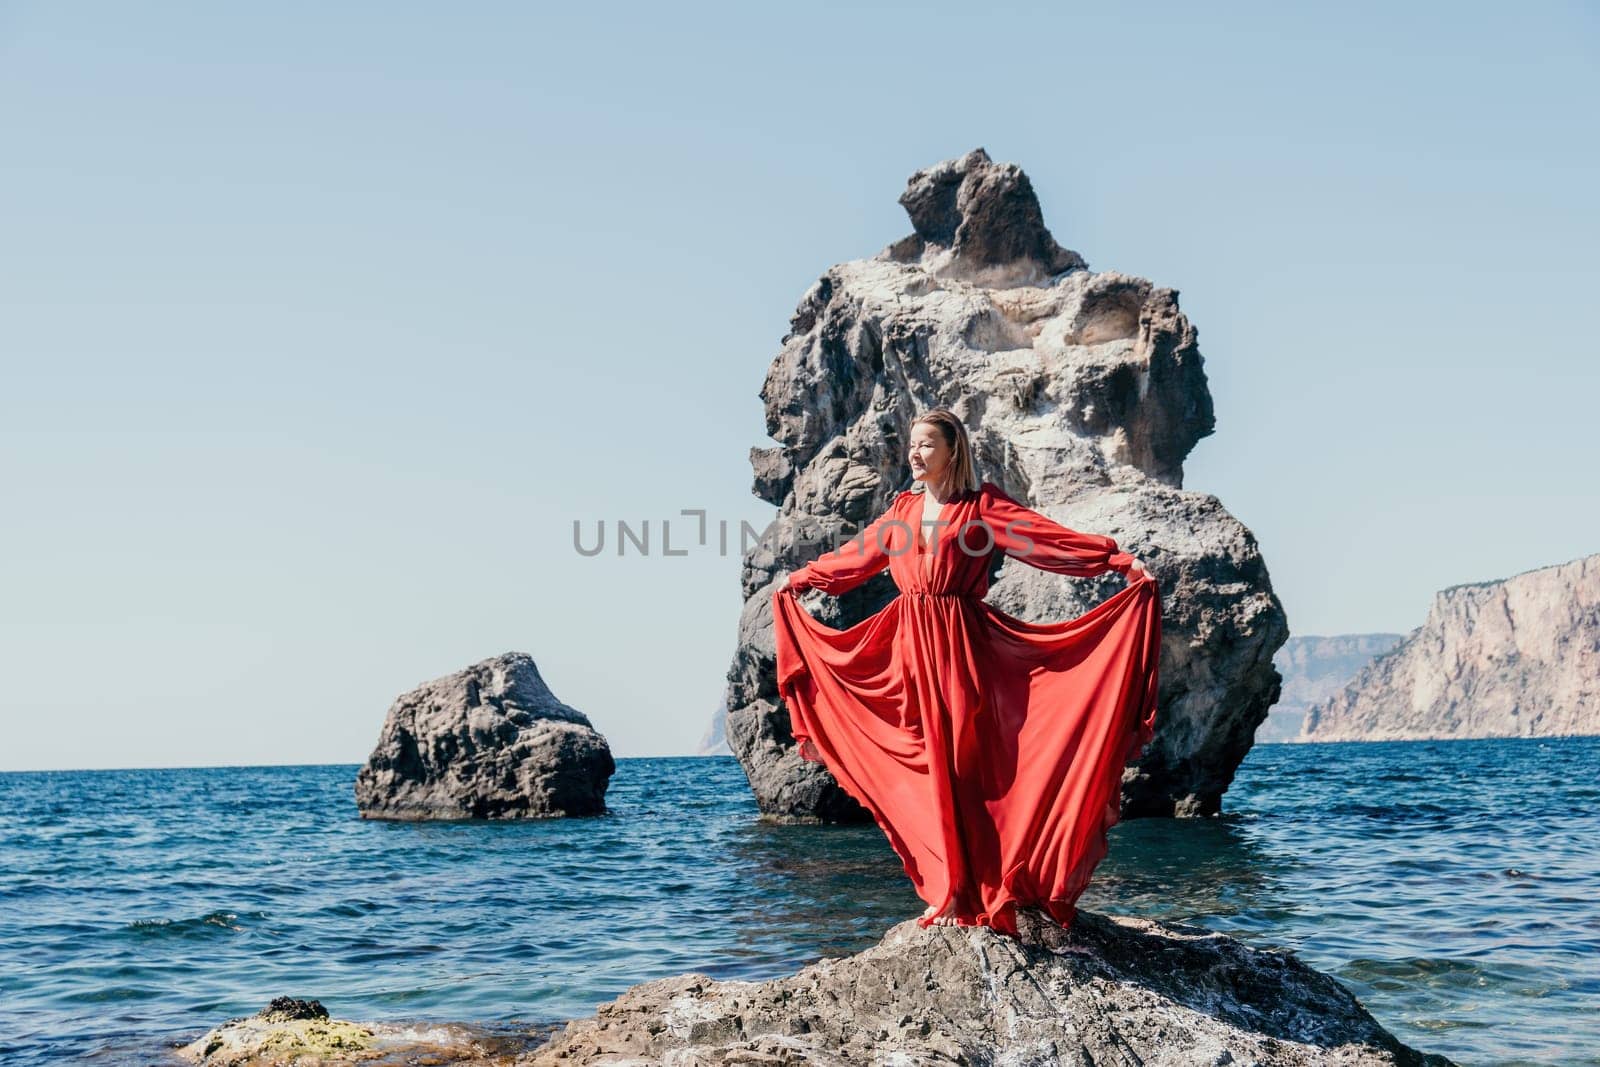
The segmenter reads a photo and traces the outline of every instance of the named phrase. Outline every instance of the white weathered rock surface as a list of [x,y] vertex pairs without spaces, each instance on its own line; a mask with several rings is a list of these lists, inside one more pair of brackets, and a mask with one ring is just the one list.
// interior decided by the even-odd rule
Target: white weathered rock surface
[[1023,937],[1015,940],[985,928],[918,927],[913,919],[894,926],[879,944],[853,957],[824,959],[789,977],[763,982],[718,981],[697,973],[637,985],[587,1019],[575,1021],[529,1058],[530,1065],[652,1064],[691,1065],[975,1065],[1041,1067],[1070,1064],[1142,1064],[1149,1067],[1237,1064],[1278,1065],[1448,1064],[1404,1045],[1376,1022],[1344,987],[1287,954],[1254,950],[1231,938],[1193,927],[1080,913],[1069,931],[1029,908],[1018,915]]
[[1600,554],[1494,581],[1457,585],[1437,593],[1425,623],[1387,653],[1374,659],[1344,690],[1308,711],[1302,738],[1315,741],[1436,739],[1600,734]]
[[604,796],[615,764],[607,743],[581,712],[560,702],[545,684],[531,656],[514,651],[482,662],[404,693],[389,709],[377,746],[355,781],[356,801],[363,817],[412,820],[477,818],[486,819],[590,815],[605,812]]
[[[1215,422],[1195,331],[1178,308],[1176,292],[1119,272],[1094,273],[1049,235],[1027,177],[1014,165],[993,163],[981,149],[913,175],[902,200],[916,232],[872,257],[830,268],[802,299],[763,386],[768,433],[780,444],[752,451],[756,494],[782,509],[772,531],[745,559],[739,646],[729,673],[727,740],[747,773],[763,817],[777,821],[867,821],[870,817],[819,765],[799,758],[775,686],[770,598],[774,582],[863,527],[911,482],[904,446],[912,417],[928,408],[947,405],[965,418],[983,478],[1070,527],[1111,536],[1145,562],[1162,586],[1164,609],[1160,707],[1155,739],[1124,779],[1123,816],[1213,813],[1279,691],[1272,656],[1288,632],[1255,538],[1212,495],[1182,490],[1182,461]],[[1011,561],[992,585],[989,601],[1029,622],[1078,616],[1119,588],[1121,579],[1070,580]],[[880,608],[897,590],[885,574],[840,599],[824,598],[807,607],[839,629]]]

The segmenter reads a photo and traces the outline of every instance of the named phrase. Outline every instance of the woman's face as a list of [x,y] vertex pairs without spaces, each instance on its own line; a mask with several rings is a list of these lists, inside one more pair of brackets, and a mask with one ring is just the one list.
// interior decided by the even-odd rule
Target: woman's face
[[909,458],[913,479],[936,485],[941,483],[948,473],[953,459],[953,450],[946,442],[943,435],[937,426],[925,422],[913,427],[910,434]]

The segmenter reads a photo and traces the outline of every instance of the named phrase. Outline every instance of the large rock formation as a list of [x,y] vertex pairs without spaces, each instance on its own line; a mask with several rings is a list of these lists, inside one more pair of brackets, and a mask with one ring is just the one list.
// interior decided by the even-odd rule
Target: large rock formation
[[[911,483],[905,449],[911,418],[930,407],[949,406],[966,419],[983,477],[1061,523],[1113,537],[1147,564],[1161,584],[1165,609],[1159,721],[1154,741],[1124,778],[1123,816],[1213,813],[1279,690],[1272,656],[1288,632],[1254,537],[1209,494],[1182,491],[1182,461],[1196,442],[1213,430],[1212,406],[1194,329],[1178,309],[1176,293],[1134,276],[1089,272],[1080,256],[1055,244],[1027,178],[1015,165],[995,163],[980,149],[915,174],[901,198],[916,231],[875,256],[831,267],[802,299],[763,386],[767,432],[780,444],[752,451],[756,495],[780,507],[779,519],[745,559],[739,647],[729,672],[727,735],[767,820],[865,821],[869,817],[820,765],[799,758],[775,684],[770,599],[775,581],[857,531]],[[1030,622],[1078,616],[1116,590],[1121,579],[1067,580],[1013,560],[991,586],[990,602]],[[819,618],[841,629],[883,606],[897,591],[884,574],[837,600],[815,594],[806,603]]]
[[615,766],[609,747],[584,714],[554,698],[529,654],[512,652],[479,663],[404,694],[389,709],[378,744],[355,780],[356,801],[363,817],[412,820],[477,818],[490,819],[596,814],[605,812],[604,796]]
[[1600,734],[1600,554],[1533,570],[1498,581],[1458,585],[1437,592],[1425,623],[1387,653],[1372,661],[1345,689],[1308,711],[1302,737],[1313,741],[1398,740]]
[[988,928],[918,927],[913,919],[895,925],[878,945],[850,958],[825,958],[792,976],[765,982],[717,981],[699,973],[638,984],[588,1019],[575,1021],[529,1059],[533,1065],[691,1064],[845,1065],[850,1064],[1005,1064],[1014,1067],[1103,1063],[1160,1065],[1448,1064],[1404,1045],[1377,1023],[1341,984],[1301,964],[1292,954],[1261,951],[1201,928],[1080,912],[1069,931],[1029,908],[1018,913],[1023,937],[1015,941]]
[[1279,699],[1255,734],[1256,743],[1298,741],[1309,708],[1330,698],[1350,683],[1373,658],[1391,649],[1404,638],[1403,634],[1373,633],[1344,635],[1291,637],[1276,653],[1274,663],[1283,679]]

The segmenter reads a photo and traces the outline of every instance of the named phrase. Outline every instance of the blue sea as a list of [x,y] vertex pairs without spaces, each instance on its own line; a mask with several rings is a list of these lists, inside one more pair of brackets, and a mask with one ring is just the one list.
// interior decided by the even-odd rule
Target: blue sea
[[[761,824],[742,770],[732,757],[619,759],[604,817],[511,824],[363,822],[353,802],[354,765],[0,774],[0,1060],[11,1067],[78,1062],[110,1065],[166,1063],[171,1049],[229,1017],[254,1012],[276,995],[319,998],[337,1018],[474,1022],[502,1031],[585,1015],[635,982],[691,971],[747,980],[788,974],[820,956],[858,952],[922,908],[877,827],[792,827]],[[1264,947],[1285,948],[1346,983],[1377,1018],[1406,1042],[1467,1064],[1600,1063],[1600,737],[1571,739],[1256,746],[1245,760],[1216,820],[1132,820],[1113,829],[1111,849],[1080,907],[1195,923]]]

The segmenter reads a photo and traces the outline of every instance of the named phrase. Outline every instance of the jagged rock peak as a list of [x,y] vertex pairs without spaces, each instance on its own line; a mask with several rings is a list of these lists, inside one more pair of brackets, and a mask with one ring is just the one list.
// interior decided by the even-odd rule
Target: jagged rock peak
[[[932,406],[952,409],[968,429],[979,476],[1068,527],[1111,536],[1144,561],[1163,586],[1164,622],[1161,708],[1154,743],[1124,777],[1123,815],[1213,815],[1279,690],[1272,655],[1287,637],[1287,623],[1254,535],[1211,494],[1184,490],[1184,460],[1198,441],[1214,431],[1215,419],[1196,329],[1179,307],[1176,291],[1119,271],[1053,270],[1065,263],[1039,219],[1037,201],[1019,169],[994,165],[982,151],[917,172],[904,199],[919,233],[874,256],[833,264],[802,295],[760,390],[770,446],[750,450],[755,493],[780,509],[772,531],[746,553],[738,649],[729,671],[727,743],[744,766],[764,819],[866,822],[870,817],[819,765],[799,758],[776,685],[770,599],[773,582],[858,532],[912,483],[906,451],[912,420]],[[1082,616],[1115,591],[1105,582],[1068,582],[1013,560],[990,585],[990,604],[1030,623]],[[844,595],[813,604],[818,620],[842,630],[882,607],[899,590],[882,574]]]
[[916,232],[886,248],[879,257],[902,262],[916,262],[936,276],[955,277],[993,288],[1036,284],[1060,273],[1087,268],[1080,254],[1060,246],[1045,225],[1041,208],[1028,176],[1014,163],[994,163],[981,146],[960,157],[946,160],[913,174],[898,201],[906,210]]

